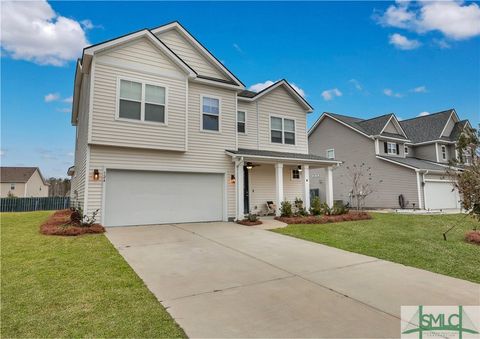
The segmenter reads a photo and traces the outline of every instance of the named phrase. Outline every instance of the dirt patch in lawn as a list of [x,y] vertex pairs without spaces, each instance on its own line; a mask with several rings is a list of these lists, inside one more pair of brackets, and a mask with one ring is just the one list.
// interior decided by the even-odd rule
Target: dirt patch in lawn
[[474,230],[467,232],[465,235],[465,241],[479,245],[480,245],[480,231],[478,230]]
[[319,216],[308,216],[280,217],[276,217],[275,219],[283,222],[289,224],[320,224],[340,222],[348,221],[365,220],[371,219],[372,217],[371,215],[365,212],[351,212],[344,214],[340,215],[336,215],[326,216],[327,215]]
[[72,211],[68,209],[64,210],[57,211],[48,218],[40,227],[40,233],[47,235],[74,236],[85,234],[104,233],[105,229],[102,225],[98,224],[94,224],[91,226],[81,226],[72,224],[70,218]]

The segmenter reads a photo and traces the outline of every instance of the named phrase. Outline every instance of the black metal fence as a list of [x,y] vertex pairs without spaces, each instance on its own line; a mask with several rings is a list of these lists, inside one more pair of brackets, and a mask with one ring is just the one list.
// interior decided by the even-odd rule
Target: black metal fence
[[70,207],[70,197],[33,197],[31,198],[0,198],[0,212],[23,212],[27,211],[50,210],[58,210],[65,209]]

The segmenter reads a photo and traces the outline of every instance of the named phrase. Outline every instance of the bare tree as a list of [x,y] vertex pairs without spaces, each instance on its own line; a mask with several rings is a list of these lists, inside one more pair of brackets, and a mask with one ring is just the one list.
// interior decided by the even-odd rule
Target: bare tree
[[354,164],[351,166],[346,166],[346,176],[349,181],[348,185],[352,187],[350,192],[351,200],[353,207],[357,210],[362,210],[364,207],[366,198],[374,192],[376,191],[376,185],[382,182],[382,180],[374,181],[372,174],[371,167],[367,167],[365,163],[361,163],[360,165]]

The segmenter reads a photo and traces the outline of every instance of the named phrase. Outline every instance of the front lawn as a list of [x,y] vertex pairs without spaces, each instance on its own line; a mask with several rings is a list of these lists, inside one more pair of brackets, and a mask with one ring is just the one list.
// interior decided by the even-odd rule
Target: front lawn
[[39,233],[39,226],[52,212],[41,211],[22,213],[1,213],[1,329],[2,337],[181,337],[185,337],[184,332],[172,319],[155,297],[123,259],[104,235],[85,235],[77,237],[46,236]]
[[[368,220],[316,225],[290,225],[284,228],[277,229],[273,231],[280,233],[371,256],[471,281],[480,283],[480,246],[464,242],[464,236],[466,232],[474,227],[475,223],[472,219],[463,215],[405,215],[389,213],[372,213],[373,219]],[[444,241],[442,233],[455,224],[459,225],[447,234],[448,241]]]

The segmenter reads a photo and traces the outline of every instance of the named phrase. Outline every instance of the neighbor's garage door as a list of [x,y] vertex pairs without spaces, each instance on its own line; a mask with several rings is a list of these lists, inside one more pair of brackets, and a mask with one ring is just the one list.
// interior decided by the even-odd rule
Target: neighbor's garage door
[[459,199],[459,195],[457,190],[452,191],[453,187],[452,183],[448,182],[430,181],[425,181],[425,205],[426,209],[456,209],[460,208]]
[[117,170],[108,170],[106,177],[105,208],[105,226],[141,225],[163,223],[174,223],[208,221],[219,221],[223,219],[223,208],[224,174],[218,174],[139,171]]

